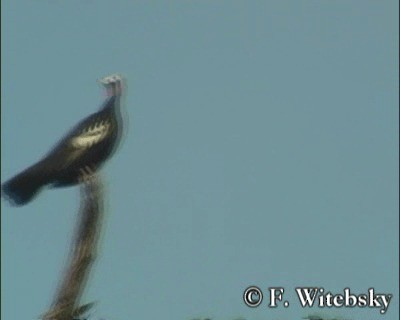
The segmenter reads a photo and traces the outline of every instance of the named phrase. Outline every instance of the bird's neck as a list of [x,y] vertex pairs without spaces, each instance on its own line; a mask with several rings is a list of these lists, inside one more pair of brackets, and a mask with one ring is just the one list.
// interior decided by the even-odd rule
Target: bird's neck
[[107,88],[107,96],[112,97],[112,96],[116,96],[120,97],[122,95],[123,91],[122,83],[123,82],[119,81],[112,84],[108,87]]
[[100,108],[104,110],[109,109],[113,109],[117,111],[116,109],[119,109],[121,96],[119,95],[111,95],[113,96],[109,96],[104,103],[102,108]]

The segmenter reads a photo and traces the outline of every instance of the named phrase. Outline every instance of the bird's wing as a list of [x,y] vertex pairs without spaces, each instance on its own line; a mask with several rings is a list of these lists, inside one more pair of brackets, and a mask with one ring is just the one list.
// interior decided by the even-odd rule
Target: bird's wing
[[72,137],[70,141],[70,145],[75,149],[80,150],[84,150],[98,143],[104,139],[108,134],[110,130],[110,123],[107,121],[102,121],[92,126],[88,127],[83,130],[78,134]]
[[80,157],[86,150],[103,141],[108,135],[110,131],[111,127],[110,123],[107,121],[102,121],[92,126],[87,127],[78,134],[71,137],[68,142],[69,146],[69,151],[67,155],[66,164],[72,162],[76,159]]
[[[63,139],[58,143],[48,155],[45,160],[48,166],[58,171],[63,168],[70,166],[74,161],[78,159],[89,149],[95,145],[100,143],[105,139],[106,139],[111,130],[111,123],[105,120],[101,121],[93,121],[91,126],[90,122],[85,126],[78,125]],[[78,126],[82,128],[81,130],[77,130]]]

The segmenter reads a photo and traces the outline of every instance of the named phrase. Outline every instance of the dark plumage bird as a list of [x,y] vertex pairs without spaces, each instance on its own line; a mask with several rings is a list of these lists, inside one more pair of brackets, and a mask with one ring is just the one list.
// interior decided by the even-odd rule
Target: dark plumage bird
[[99,80],[107,89],[108,97],[99,111],[89,116],[76,125],[43,159],[6,182],[2,186],[2,193],[15,205],[23,205],[29,202],[44,186],[57,187],[63,187],[75,185],[80,183],[95,173],[112,154],[119,142],[122,130],[122,124],[120,110],[120,101],[123,90],[123,80],[121,76],[115,74]]

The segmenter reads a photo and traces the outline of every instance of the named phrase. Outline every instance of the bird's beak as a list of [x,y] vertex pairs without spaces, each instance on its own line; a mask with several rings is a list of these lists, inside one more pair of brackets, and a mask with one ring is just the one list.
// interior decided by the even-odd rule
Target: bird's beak
[[110,83],[104,79],[106,78],[100,78],[102,79],[97,79],[97,82],[102,85],[107,85]]

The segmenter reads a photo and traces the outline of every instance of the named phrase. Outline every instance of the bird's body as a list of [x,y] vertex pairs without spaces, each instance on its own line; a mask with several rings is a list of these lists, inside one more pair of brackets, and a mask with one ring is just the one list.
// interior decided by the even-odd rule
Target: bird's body
[[11,202],[17,205],[23,205],[30,201],[39,191],[43,186],[58,187],[65,187],[75,185],[85,180],[97,171],[112,154],[118,145],[122,130],[122,123],[120,113],[120,102],[122,91],[122,78],[116,74],[102,79],[102,82],[106,87],[110,95],[100,110],[84,119],[79,123],[67,134],[56,145],[43,159],[3,184],[2,191]]

